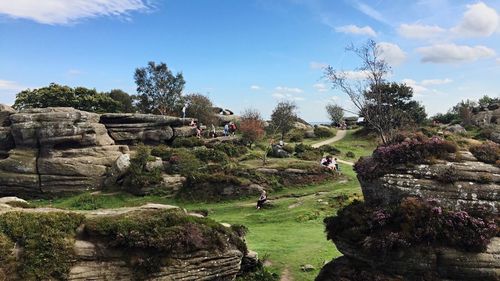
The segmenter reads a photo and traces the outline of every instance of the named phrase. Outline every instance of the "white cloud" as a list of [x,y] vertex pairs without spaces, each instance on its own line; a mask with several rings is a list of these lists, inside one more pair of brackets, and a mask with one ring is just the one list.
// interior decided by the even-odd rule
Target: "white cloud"
[[388,64],[393,65],[398,65],[402,63],[406,58],[406,54],[398,45],[391,43],[385,42],[381,42],[377,44],[377,47],[380,53],[381,58],[383,58]]
[[302,93],[303,91],[302,89],[298,88],[292,88],[279,86],[275,88],[276,91],[286,93]]
[[414,80],[410,79],[403,79],[402,82],[403,83],[412,88],[415,96],[418,97],[419,97],[423,96],[425,92],[429,91],[429,89],[421,85]]
[[347,26],[342,26],[334,28],[336,32],[339,32],[348,34],[365,35],[375,37],[377,36],[376,32],[369,26],[359,27],[355,25],[345,25]]
[[371,7],[366,4],[359,2],[358,1],[356,8],[363,13],[368,16],[376,20],[384,23],[388,23],[388,22],[380,12]]
[[369,77],[369,73],[370,72],[362,70],[364,71],[344,71],[345,77],[346,78],[352,80],[363,80],[368,78]]
[[286,99],[288,100],[301,101],[306,99],[297,95],[303,92],[303,89],[295,88],[280,86],[279,86],[275,88],[275,92],[271,95],[275,98],[280,99]]
[[313,61],[309,63],[310,68],[313,69],[323,69],[329,66],[328,65],[328,64],[323,62],[319,62]]
[[472,5],[467,6],[468,10],[464,14],[462,20],[456,27],[452,28],[452,32],[453,32],[459,36],[469,37],[473,37],[490,36],[499,28],[500,24],[500,18],[495,9],[488,6],[482,2],[477,3]]
[[427,39],[434,38],[438,36],[442,35],[442,33],[446,31],[445,29],[435,25],[431,26],[429,25],[411,24],[401,24],[398,29],[398,33],[402,36],[406,38],[413,39]]
[[323,83],[317,83],[313,85],[313,88],[315,88],[317,92],[324,92],[328,91],[328,86]]
[[147,4],[146,0],[39,0],[35,1],[31,0],[16,0],[14,1],[0,1],[0,14],[4,14],[12,18],[19,18],[32,20],[39,23],[52,25],[59,24],[69,24],[81,19],[102,16],[111,16],[126,17],[130,12],[137,11],[144,11],[150,9],[149,5]]
[[0,90],[5,91],[21,91],[25,89],[27,88],[21,85],[16,82],[7,80],[1,80],[0,78]]
[[423,86],[440,85],[447,84],[453,82],[453,80],[448,78],[444,78],[446,79],[432,79],[422,80],[421,83]]
[[257,85],[251,85],[250,88],[252,90],[256,90],[256,91],[261,89],[261,87]]
[[494,56],[496,54],[494,50],[490,48],[483,46],[471,46],[451,44],[439,44],[431,46],[418,48],[417,47],[417,51],[422,55],[421,62],[442,63],[457,63],[461,62],[474,61],[482,58],[486,58]]

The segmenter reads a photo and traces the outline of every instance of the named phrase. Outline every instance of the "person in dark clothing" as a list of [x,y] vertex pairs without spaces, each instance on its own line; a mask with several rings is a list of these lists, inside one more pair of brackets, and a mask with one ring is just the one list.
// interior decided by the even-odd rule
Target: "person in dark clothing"
[[261,209],[264,205],[264,204],[267,200],[267,197],[266,192],[267,191],[263,190],[260,197],[259,198],[257,202],[257,206],[256,207],[257,209]]

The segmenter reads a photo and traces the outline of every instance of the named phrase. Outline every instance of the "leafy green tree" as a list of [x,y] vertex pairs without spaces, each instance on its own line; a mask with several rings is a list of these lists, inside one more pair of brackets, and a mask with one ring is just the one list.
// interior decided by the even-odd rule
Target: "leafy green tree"
[[190,94],[184,97],[186,103],[188,104],[186,112],[186,117],[196,118],[199,122],[206,125],[210,125],[212,124],[216,125],[217,121],[216,117],[213,111],[213,104],[208,97],[201,94],[195,94]]
[[500,98],[492,98],[487,95],[484,95],[483,97],[479,99],[478,103],[480,107],[487,107],[492,103],[496,103],[500,102]]
[[457,115],[458,115],[459,119],[460,120],[462,125],[467,126],[472,125],[473,121],[473,112],[474,108],[478,106],[478,105],[475,101],[467,99],[468,100],[463,100],[456,105],[451,109],[451,112]]
[[297,115],[296,112],[297,108],[296,104],[290,101],[282,101],[277,104],[271,115],[271,126],[275,131],[281,133],[281,140],[283,140],[284,136],[293,128],[295,123],[297,119]]
[[134,105],[134,97],[119,89],[114,89],[109,92],[106,94],[114,100],[118,102],[119,104],[117,111],[120,112],[127,113],[131,113],[136,112],[137,109]]
[[140,111],[146,113],[158,113],[164,115],[170,114],[178,116],[183,103],[182,98],[182,93],[185,83],[182,73],[173,74],[164,62],[157,64],[151,60],[146,67],[136,69],[134,77],[137,86],[138,98],[139,101],[137,105]]
[[337,125],[341,123],[343,119],[344,115],[344,110],[339,106],[335,104],[327,104],[326,106],[326,110],[332,123]]
[[28,89],[21,92],[16,95],[16,99],[13,107],[16,109],[54,107],[72,107],[76,109],[93,112],[116,112],[120,104],[107,95],[96,91],[95,89],[90,89],[82,87],[70,88],[72,87],[51,83],[48,87],[44,87],[32,90]]

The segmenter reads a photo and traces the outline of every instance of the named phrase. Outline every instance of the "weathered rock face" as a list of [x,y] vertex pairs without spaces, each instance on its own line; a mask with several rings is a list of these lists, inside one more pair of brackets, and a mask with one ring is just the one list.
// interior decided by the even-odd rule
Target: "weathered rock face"
[[[139,142],[148,143],[165,143],[173,138],[175,130],[179,127],[189,125],[192,119],[190,118],[180,118],[168,116],[146,114],[124,113],[110,113],[101,115],[100,122],[104,124],[108,130],[111,137],[118,143],[131,144]],[[192,127],[188,127],[190,128],[189,134],[176,134],[174,135],[187,136],[191,136],[196,134]]]
[[5,159],[0,160],[0,195],[12,195],[30,197],[37,197],[45,195],[59,195],[97,189],[101,188],[108,168],[112,165],[119,156],[128,151],[128,147],[116,145],[110,137],[104,125],[99,123],[99,115],[70,108],[44,108],[23,110],[19,113],[10,114],[9,119],[11,124],[9,129],[2,132],[11,132],[15,150],[7,145],[7,141],[3,142],[5,148],[10,148]]
[[[357,240],[351,240],[348,236],[334,235],[333,240],[337,248],[344,256],[325,265],[315,281],[325,281],[342,280],[347,281],[370,280],[382,280],[401,281],[412,280],[428,281],[441,280],[451,281],[500,280],[500,237],[493,237],[484,252],[466,252],[449,247],[439,245],[434,247],[424,244],[412,244],[393,249],[386,245],[387,253],[378,255],[366,250],[365,244],[376,243],[370,240],[370,236],[362,236]],[[491,215],[497,215],[500,207],[500,168],[478,161],[470,152],[460,151],[456,155],[455,161],[435,160],[433,164],[411,165],[407,164],[394,166],[389,173],[371,180],[360,178],[364,198],[367,205],[376,206],[375,209],[390,206],[396,206],[406,197],[419,197],[451,210],[468,212],[479,209]],[[388,236],[398,237],[400,229],[386,229]],[[364,241],[359,243],[352,241]]]
[[474,121],[476,125],[482,126],[487,125],[500,125],[500,104],[491,104],[491,105],[484,109],[475,113],[473,116],[473,121]]
[[[203,280],[234,280],[240,269],[244,254],[241,250],[241,245],[237,245],[235,241],[231,240],[223,241],[224,246],[217,249],[200,250],[184,247],[180,253],[177,249],[171,253],[159,252],[145,248],[133,248],[116,247],[105,238],[92,232],[87,229],[88,219],[95,221],[108,218],[117,219],[126,216],[130,220],[148,216],[159,212],[177,210],[174,215],[178,218],[191,215],[174,206],[155,204],[149,204],[140,207],[77,212],[87,217],[76,231],[76,237],[69,237],[74,242],[69,271],[65,279],[74,281],[85,280],[105,281],[110,280],[137,280],[137,268],[134,268],[134,263],[141,259],[145,260],[156,259],[158,255],[164,255],[159,261],[158,267],[152,268],[141,274],[141,280],[171,281],[178,280],[194,281]],[[25,209],[15,208],[5,204],[0,204],[0,214],[8,213],[13,211],[31,213],[68,212],[63,210],[53,209]],[[191,220],[189,227],[194,229],[206,219],[197,216],[196,220]],[[209,241],[214,238],[203,232],[195,235],[196,239]],[[167,240],[169,235],[178,235],[174,230],[169,233],[156,233]],[[8,280],[23,280],[21,278],[10,275]],[[219,224],[218,228],[227,229],[227,233],[233,231]],[[23,247],[21,243],[17,249],[22,255]],[[13,257],[16,262],[20,262],[19,257]],[[0,262],[0,277],[3,269]],[[224,236],[220,230],[213,230]],[[25,266],[21,262],[19,266]]]
[[[493,212],[500,210],[500,168],[478,161],[470,152],[460,151],[461,162],[450,162],[442,161],[432,165],[417,165],[413,166],[401,165],[395,168],[393,172],[371,181],[367,181],[360,178],[365,201],[374,203],[391,204],[399,202],[402,198],[413,196],[436,200],[443,206],[456,210],[468,210],[479,206],[486,207]],[[453,173],[454,182],[443,182],[443,174],[449,172]]]

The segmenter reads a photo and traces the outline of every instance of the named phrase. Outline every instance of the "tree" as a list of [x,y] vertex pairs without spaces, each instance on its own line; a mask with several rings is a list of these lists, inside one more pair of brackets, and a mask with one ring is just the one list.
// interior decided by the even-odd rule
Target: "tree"
[[[408,89],[412,89],[406,86],[386,82],[385,77],[390,73],[391,68],[381,56],[381,51],[375,41],[370,40],[365,44],[358,48],[351,45],[346,50],[352,52],[361,60],[361,66],[356,70],[365,77],[362,81],[350,79],[352,72],[347,71],[337,70],[330,66],[325,69],[325,76],[332,84],[334,88],[338,88],[348,95],[360,115],[364,117],[366,122],[375,130],[384,144],[387,144],[397,131],[401,125],[406,125],[403,120],[410,120],[410,118],[403,118],[402,114],[404,109],[400,108],[401,102],[406,105],[410,106],[416,110],[413,114],[421,116],[423,107],[415,103],[409,104],[413,92]],[[399,90],[407,91],[401,94]]]
[[344,110],[339,106],[335,104],[327,104],[326,106],[326,110],[332,123],[336,125],[339,125],[343,120],[344,114]]
[[188,105],[186,112],[187,117],[195,118],[201,123],[206,125],[217,124],[217,119],[213,111],[213,104],[210,99],[206,96],[199,94],[190,94],[185,97],[185,101]]
[[182,96],[181,96],[185,83],[182,73],[178,73],[174,76],[165,63],[156,64],[155,62],[150,61],[147,67],[136,69],[134,77],[136,82],[139,101],[137,106],[141,112],[148,113],[158,113],[164,115],[169,114],[178,116],[181,108],[182,108]]
[[297,115],[296,113],[297,107],[294,102],[288,101],[280,101],[277,105],[273,111],[271,117],[271,125],[273,129],[281,134],[281,140],[283,140],[285,134],[293,128],[294,124],[297,119]]
[[470,100],[466,99],[468,100],[463,100],[452,108],[450,112],[457,114],[462,124],[462,125],[467,126],[472,125],[473,121],[473,109],[479,105],[474,101]]
[[127,113],[131,113],[136,112],[136,108],[133,103],[134,97],[119,89],[114,89],[107,93],[106,94],[114,100],[118,102],[119,104],[117,111],[120,112]]
[[72,107],[76,109],[93,112],[116,112],[120,105],[119,103],[107,95],[96,91],[95,89],[90,89],[83,87],[72,88],[68,86],[59,85],[52,82],[49,86],[31,90],[31,89],[24,90],[16,95],[16,99],[13,107],[16,109],[54,107]]
[[254,142],[263,138],[265,134],[264,127],[264,123],[259,112],[254,109],[246,109],[241,116],[241,119],[239,129],[242,134],[242,140],[246,143],[251,147]]
[[500,102],[500,98],[492,98],[487,95],[484,95],[483,97],[478,100],[478,102],[479,106],[485,108],[489,106],[489,105],[493,103],[497,103]]

